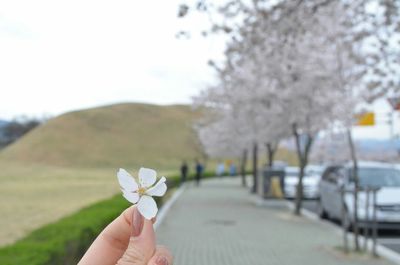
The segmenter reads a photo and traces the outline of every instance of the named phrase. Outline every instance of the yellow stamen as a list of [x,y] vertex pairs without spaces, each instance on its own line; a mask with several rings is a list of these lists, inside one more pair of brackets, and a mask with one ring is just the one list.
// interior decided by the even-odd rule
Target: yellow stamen
[[140,187],[138,190],[138,194],[141,196],[145,194],[146,190],[146,188]]

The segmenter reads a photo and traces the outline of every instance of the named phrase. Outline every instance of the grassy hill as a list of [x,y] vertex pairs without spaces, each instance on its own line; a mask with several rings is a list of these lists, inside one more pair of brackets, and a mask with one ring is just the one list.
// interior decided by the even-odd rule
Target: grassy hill
[[196,138],[192,129],[193,120],[200,115],[192,111],[189,106],[179,105],[164,106],[144,104],[127,103],[95,108],[67,113],[51,120],[29,133],[23,138],[0,153],[0,159],[9,159],[26,162],[40,163],[59,166],[92,168],[105,167],[122,167],[135,168],[139,166],[145,166],[166,169],[176,169],[184,158],[190,160],[200,156],[199,149],[196,145]]
[[182,159],[192,160],[200,155],[191,123],[199,114],[191,111],[189,106],[176,105],[172,106],[162,106],[142,104],[118,104],[108,106],[72,112],[59,116],[36,128],[15,143],[0,151],[0,211],[3,215],[0,219],[0,245],[10,244],[30,231],[50,222],[53,222],[86,206],[119,193],[119,187],[116,177],[117,167],[124,167],[135,175],[140,165],[155,168],[160,176],[177,172]]
[[[116,169],[122,166],[135,175],[140,165],[155,168],[159,175],[169,175],[177,173],[182,159],[191,160],[201,156],[192,127],[193,121],[200,115],[191,111],[190,107],[181,105],[165,106],[142,104],[118,104],[108,106],[72,112],[59,116],[36,128],[15,143],[0,151],[0,210],[2,214],[0,220],[0,245],[9,244],[22,237],[27,233],[49,222],[53,222],[86,206],[119,193],[119,185],[116,178]],[[276,158],[290,160],[295,154],[280,149]],[[212,170],[215,166],[208,164],[208,170]]]

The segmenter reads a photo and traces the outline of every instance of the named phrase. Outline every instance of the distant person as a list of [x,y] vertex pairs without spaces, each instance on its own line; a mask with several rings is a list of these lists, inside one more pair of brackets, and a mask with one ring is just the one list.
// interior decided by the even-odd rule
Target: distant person
[[229,168],[230,176],[235,176],[237,174],[236,169],[236,167],[234,163],[231,163]]
[[224,163],[221,162],[217,164],[216,171],[216,175],[220,177],[224,174],[225,170],[225,166]]
[[198,186],[200,185],[201,177],[202,177],[203,169],[204,169],[202,164],[197,160],[196,159],[196,164],[195,169],[196,173],[195,178],[197,187]]
[[185,182],[187,178],[188,172],[189,169],[187,164],[186,161],[183,161],[183,162],[180,169],[181,173],[181,184],[180,182],[181,186]]

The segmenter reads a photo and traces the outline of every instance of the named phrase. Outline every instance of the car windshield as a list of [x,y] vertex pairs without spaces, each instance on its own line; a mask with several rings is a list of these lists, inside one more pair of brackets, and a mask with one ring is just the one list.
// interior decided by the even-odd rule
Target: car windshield
[[359,183],[360,187],[400,187],[400,171],[396,169],[386,168],[359,168]]

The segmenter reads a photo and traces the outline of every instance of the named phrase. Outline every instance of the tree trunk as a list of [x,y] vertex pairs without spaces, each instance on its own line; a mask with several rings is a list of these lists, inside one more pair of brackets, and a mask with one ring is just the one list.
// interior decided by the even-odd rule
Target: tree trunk
[[295,215],[301,215],[302,202],[303,198],[303,182],[304,170],[305,166],[304,163],[300,162],[300,167],[299,178],[298,183],[296,189],[295,208]]
[[254,193],[256,193],[258,189],[258,145],[255,141],[253,144],[253,184],[251,192]]
[[247,159],[248,151],[249,150],[245,149],[244,148],[243,153],[241,161],[241,170],[242,182],[242,186],[245,187],[247,186],[246,179],[246,169]]
[[308,163],[308,159],[314,137],[308,133],[305,144],[304,149],[302,148],[301,143],[300,135],[298,131],[297,125],[295,122],[292,126],[293,132],[295,138],[297,155],[299,160],[300,168],[299,178],[296,191],[295,205],[294,214],[296,215],[300,215],[301,213],[302,204],[303,196],[303,179],[305,171],[305,169]]
[[352,129],[348,128],[347,131],[348,140],[350,149],[351,156],[353,164],[353,168],[352,172],[354,181],[354,194],[353,192],[354,198],[353,206],[354,208],[354,217],[353,215],[354,220],[353,224],[354,240],[354,246],[356,251],[360,250],[359,241],[359,237],[358,216],[358,193],[359,185],[358,168],[358,164],[353,140],[351,130]]
[[271,167],[273,166],[274,157],[276,153],[278,144],[274,145],[273,144],[269,142],[265,144],[266,146],[268,162],[268,166]]

